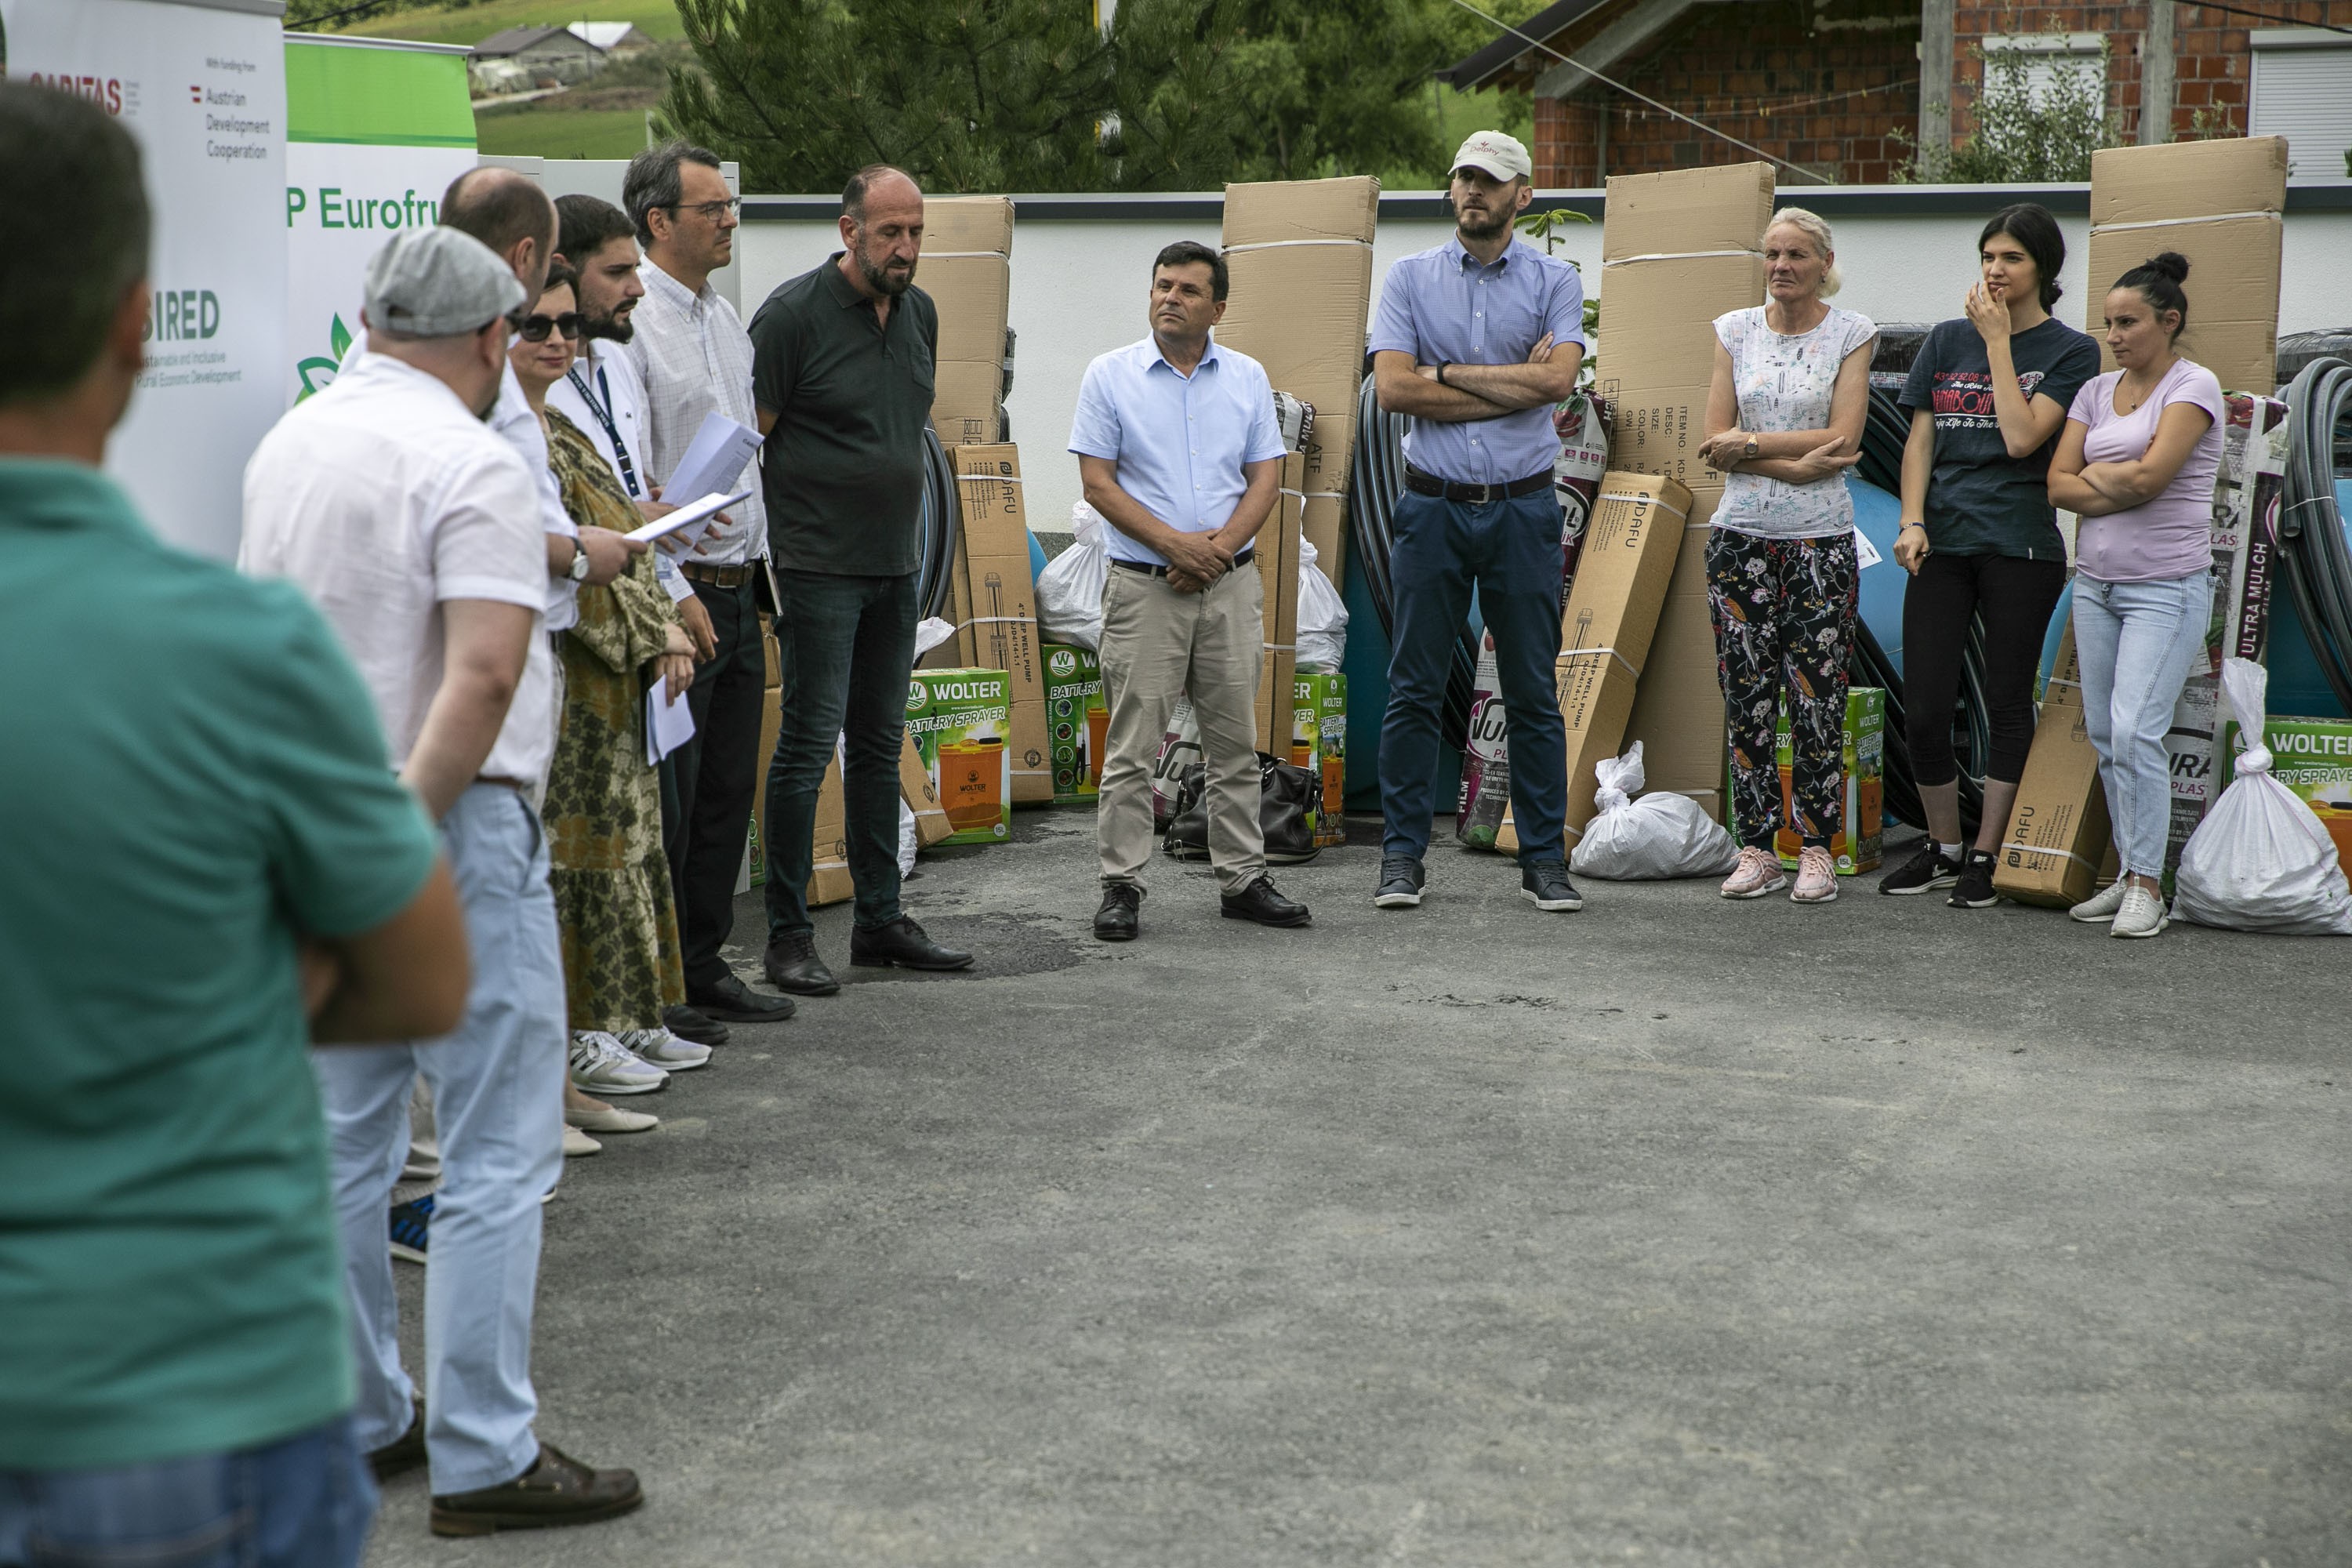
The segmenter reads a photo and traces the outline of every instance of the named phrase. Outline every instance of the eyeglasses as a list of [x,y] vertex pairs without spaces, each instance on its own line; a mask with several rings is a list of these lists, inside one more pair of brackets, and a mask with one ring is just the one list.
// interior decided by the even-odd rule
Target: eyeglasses
[[706,202],[693,205],[671,204],[669,208],[674,212],[693,212],[715,225],[724,217],[739,215],[740,205],[740,198],[730,198],[725,200]]
[[552,334],[559,334],[565,340],[577,341],[583,334],[583,317],[578,311],[568,311],[553,317],[541,314],[533,314],[510,319],[516,334],[524,341],[534,343],[543,342]]

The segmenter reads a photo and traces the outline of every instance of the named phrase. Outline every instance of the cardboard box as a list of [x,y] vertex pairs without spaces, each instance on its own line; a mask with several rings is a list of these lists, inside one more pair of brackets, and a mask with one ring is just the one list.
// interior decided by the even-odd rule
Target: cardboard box
[[1217,330],[1218,341],[1261,362],[1275,387],[1313,405],[1316,417],[1300,471],[1284,479],[1303,500],[1302,529],[1317,546],[1320,563],[1336,585],[1344,580],[1344,497],[1356,435],[1356,413],[1368,323],[1380,185],[1374,177],[1360,176],[1323,180],[1231,184],[1226,186],[1223,241],[1231,283],[1226,316]]
[[846,858],[844,763],[840,745],[837,742],[819,788],[813,833],[811,878],[804,893],[807,906],[814,908],[847,900],[855,896],[855,888]]
[[738,891],[765,885],[766,870],[763,847],[766,841],[764,817],[770,765],[777,749],[781,729],[780,647],[766,616],[761,618],[767,676],[766,685],[761,694],[761,738],[759,742],[757,784],[754,789],[747,869]]
[[2284,403],[2273,398],[2230,393],[2225,398],[2224,445],[2212,511],[2212,599],[2202,655],[2191,666],[2165,740],[2170,761],[2171,807],[2163,878],[2167,889],[2182,850],[2215,795],[2215,739],[2230,716],[2219,678],[2225,655],[2261,662],[2267,646],[2270,593],[2279,549],[2277,531],[2290,437]]
[[[2275,385],[2276,325],[2279,309],[2284,205],[2290,152],[2285,140],[2273,135],[2106,149],[2093,153],[2085,328],[2100,337],[2107,290],[2123,273],[2160,251],[2177,250],[2192,263],[2184,289],[2191,306],[2182,350],[2215,373],[2223,387],[2268,394]],[[2105,370],[2116,368],[2102,340]]]
[[930,783],[952,830],[941,842],[952,844],[1000,842],[1009,838],[1013,773],[1007,737],[1010,718],[1004,671],[977,668],[944,670],[916,670],[910,679],[907,707],[908,728],[918,746]]
[[[1849,691],[1843,728],[1842,762],[1845,783],[1842,826],[1829,845],[1838,876],[1853,876],[1878,868],[1883,859],[1883,794],[1885,691],[1877,688],[1852,687]],[[1777,725],[1777,758],[1781,791],[1781,826],[1775,835],[1774,849],[1785,867],[1797,868],[1803,837],[1794,825],[1792,729],[1784,697]],[[1727,811],[1727,824],[1735,837],[1744,842],[1744,833],[1734,811]],[[1727,782],[1726,802],[1732,799]]]
[[936,784],[911,731],[904,731],[899,760],[899,797],[916,816],[919,847],[929,847],[945,840],[954,831],[939,799]]
[[1003,392],[1008,357],[1009,262],[1014,212],[1013,201],[1003,196],[934,197],[925,200],[925,227],[917,279],[938,307],[939,332],[932,423],[943,445],[1000,442],[1003,436]]
[[959,478],[962,518],[954,566],[958,657],[964,667],[1004,671],[1013,718],[1007,736],[1014,804],[1047,804],[1054,795],[1048,743],[1044,673],[1040,664],[1034,575],[1017,447],[1007,444],[959,446],[950,453]]
[[1774,184],[1769,164],[1752,163],[1612,178],[1608,182],[1601,288],[1608,327],[1599,392],[1612,402],[1612,468],[1666,475],[1688,489],[1689,548],[1681,550],[1624,739],[1643,741],[1649,785],[1691,795],[1720,821],[1725,732],[1701,538],[1721,493],[1721,476],[1698,459],[1716,347],[1710,321],[1725,312],[1763,301],[1762,237],[1772,209]]
[[1107,741],[1108,715],[1098,654],[1075,646],[1048,643],[1042,645],[1046,679],[1045,700],[1053,785],[1053,800],[1057,804],[1093,804],[1097,798]]
[[[2352,866],[2352,720],[2271,717],[2264,723],[2264,744],[2273,753],[2271,774],[2313,809],[2335,843],[2340,865]],[[2221,780],[2223,789],[2234,779],[2237,754],[2244,749],[2244,738],[2234,720],[2224,726]]]
[[1313,773],[1318,783],[1318,797],[1309,823],[1317,847],[1345,845],[1344,805],[1347,722],[1347,684],[1344,673],[1302,670],[1294,676],[1293,718],[1288,761]]
[[1258,751],[1279,755],[1291,729],[1290,696],[1297,660],[1298,577],[1303,497],[1297,487],[1303,482],[1306,457],[1293,452],[1285,458],[1282,489],[1276,508],[1255,539],[1255,565],[1261,577],[1264,660],[1254,698]]
[[[1567,754],[1566,837],[1570,847],[1597,810],[1594,799],[1598,762],[1618,754],[1654,644],[1654,637],[1685,540],[1692,494],[1675,479],[1648,474],[1611,472],[1602,480],[1563,618],[1561,650],[1556,660],[1555,687],[1565,728]],[[1519,847],[1514,825],[1507,812],[1496,833],[1496,847],[1509,853]],[[1706,787],[1719,789],[1720,763]]]
[[2101,862],[2109,851],[2110,824],[2095,754],[2085,728],[2079,668],[2071,626],[2063,632],[2053,675],[2045,686],[2039,721],[2000,850],[1994,878],[1995,891],[2018,902],[2063,908],[2088,899],[2100,880]]

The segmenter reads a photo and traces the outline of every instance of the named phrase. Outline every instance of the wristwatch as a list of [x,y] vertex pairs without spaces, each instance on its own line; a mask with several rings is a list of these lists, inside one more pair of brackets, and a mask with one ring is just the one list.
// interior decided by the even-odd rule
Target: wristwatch
[[1744,444],[1743,456],[1745,459],[1756,459],[1759,455],[1759,445],[1758,440],[1752,434]]
[[581,542],[575,537],[574,542],[574,554],[566,574],[572,583],[583,583],[591,572],[591,563]]

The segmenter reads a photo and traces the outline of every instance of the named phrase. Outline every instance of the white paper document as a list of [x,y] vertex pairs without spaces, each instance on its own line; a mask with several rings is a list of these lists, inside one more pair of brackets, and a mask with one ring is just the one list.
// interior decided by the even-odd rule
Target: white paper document
[[1877,564],[1884,559],[1868,537],[1857,526],[1853,531],[1853,539],[1856,550],[1858,569],[1865,569]]
[[630,531],[626,537],[642,542],[654,542],[667,535],[692,530],[684,536],[688,544],[715,514],[746,499],[750,491],[740,491],[730,494],[721,492],[709,493]]
[[668,699],[667,681],[657,679],[646,693],[646,746],[647,765],[655,765],[695,735],[695,727],[687,693],[681,692],[674,702]]
[[762,442],[759,432],[714,411],[707,416],[670,477],[663,483],[664,499],[733,491]]

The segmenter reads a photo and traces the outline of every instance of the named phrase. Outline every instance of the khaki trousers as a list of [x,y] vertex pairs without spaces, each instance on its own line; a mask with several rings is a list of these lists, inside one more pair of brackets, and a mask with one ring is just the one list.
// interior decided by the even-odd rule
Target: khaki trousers
[[1107,568],[1100,655],[1108,710],[1107,753],[1100,779],[1097,824],[1101,879],[1106,885],[1136,883],[1155,846],[1150,773],[1177,698],[1188,695],[1200,724],[1205,768],[1210,856],[1222,894],[1238,893],[1265,874],[1255,702],[1263,662],[1263,587],[1254,564],[1228,573],[1202,593],[1179,594],[1162,578],[1113,564]]

